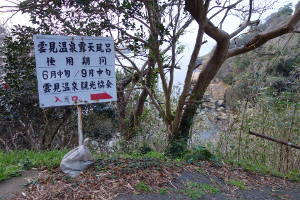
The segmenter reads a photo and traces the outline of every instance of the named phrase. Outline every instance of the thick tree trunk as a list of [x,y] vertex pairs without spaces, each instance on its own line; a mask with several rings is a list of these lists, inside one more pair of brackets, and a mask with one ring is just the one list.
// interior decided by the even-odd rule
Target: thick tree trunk
[[178,129],[174,130],[172,139],[170,137],[170,144],[169,153],[173,155],[177,156],[185,152],[187,148],[187,144],[189,137],[190,130],[193,122],[194,117],[204,94],[206,90],[210,83],[213,79],[226,59],[229,47],[230,38],[228,34],[219,29],[209,22],[205,27],[205,32],[217,41],[217,46],[216,46],[212,55],[207,63],[205,63],[203,68],[199,76],[195,85],[192,90],[190,97],[184,109],[179,125]]
[[179,127],[178,132],[174,135],[178,135],[174,138],[188,138],[193,119],[198,107],[207,88],[217,73],[224,62],[227,55],[228,50],[229,46],[229,37],[226,37],[226,33],[223,39],[218,43],[214,52],[212,56],[200,74],[190,96],[188,104],[185,107]]
[[196,83],[192,91],[190,98],[189,98],[186,106],[185,106],[183,114],[180,122],[179,127],[173,134],[173,138],[170,138],[171,148],[173,148],[173,151],[177,151],[179,154],[184,152],[186,150],[189,137],[190,130],[193,122],[194,117],[201,102],[203,96],[206,90],[210,83],[217,73],[224,62],[228,51],[229,43],[229,38],[224,37],[224,40],[219,42],[215,50],[213,55],[208,62],[200,74]]

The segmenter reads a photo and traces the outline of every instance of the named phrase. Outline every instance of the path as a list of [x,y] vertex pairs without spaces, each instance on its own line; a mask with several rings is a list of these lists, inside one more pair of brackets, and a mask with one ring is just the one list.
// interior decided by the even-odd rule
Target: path
[[11,178],[11,179],[0,182],[0,200],[7,200],[12,198],[16,195],[13,194],[17,193],[20,194],[21,192],[25,190],[25,189],[24,185],[28,183],[28,180],[38,176],[38,171],[32,170],[30,171],[24,171],[22,174],[22,176],[18,177]]
[[215,177],[213,178],[209,176],[204,174],[185,171],[179,177],[175,179],[175,184],[178,189],[184,189],[183,182],[190,181],[201,184],[208,184],[217,186],[221,188],[222,193],[210,194],[205,194],[198,197],[191,198],[187,195],[175,191],[165,194],[152,193],[130,194],[125,194],[121,195],[116,198],[118,200],[192,200],[196,199],[207,200],[300,200],[300,186],[293,188],[287,188],[275,189],[269,186],[266,186],[261,188],[240,190],[230,191],[226,190],[224,182],[219,179]]

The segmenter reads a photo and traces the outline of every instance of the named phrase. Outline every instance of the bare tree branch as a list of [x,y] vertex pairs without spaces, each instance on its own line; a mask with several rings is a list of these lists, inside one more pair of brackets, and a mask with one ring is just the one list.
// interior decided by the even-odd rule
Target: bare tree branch
[[244,30],[249,26],[253,25],[257,25],[260,21],[261,20],[257,20],[253,21],[247,21],[239,26],[239,28],[230,34],[230,38],[232,38],[236,36]]
[[164,120],[165,122],[166,118],[166,115],[164,111],[160,105],[157,101],[154,95],[148,87],[145,87],[146,90],[151,100],[151,101],[154,105],[160,114],[161,116]]
[[284,34],[293,32],[295,27],[300,20],[300,9],[299,7],[291,17],[289,21],[284,25],[280,27],[273,30],[269,31],[265,33],[258,34],[245,45],[242,47],[240,47],[229,50],[227,57],[227,58],[231,57],[244,53],[248,52],[259,47],[264,44],[268,41]]
[[117,54],[119,54],[128,61],[130,62],[130,63],[138,73],[140,75],[141,75],[141,71],[140,70],[136,64],[137,63],[135,63],[127,56],[117,49],[116,51],[119,53]]
[[[181,1],[180,0],[179,5],[177,8],[177,16],[176,14],[175,19],[173,31],[173,36],[171,41],[172,47],[172,51],[171,49],[172,54],[171,57],[170,74],[170,78],[168,86],[168,94],[172,95],[171,94],[173,86],[174,74],[174,73],[176,62],[176,44],[177,40],[176,39],[178,24],[180,16],[181,5]],[[173,21],[172,16],[170,17],[170,21]]]
[[[240,3],[242,2],[242,0],[238,0],[238,1],[232,4],[225,7],[221,7],[223,8],[221,9],[211,16],[209,19],[210,20],[222,12],[226,9],[226,13],[228,13],[229,11],[230,10]],[[222,20],[220,21],[224,21],[225,17],[226,19],[227,14],[225,14]]]
[[8,21],[12,19],[19,11],[15,11],[17,12],[14,12],[11,16],[7,18],[3,24],[5,25]]

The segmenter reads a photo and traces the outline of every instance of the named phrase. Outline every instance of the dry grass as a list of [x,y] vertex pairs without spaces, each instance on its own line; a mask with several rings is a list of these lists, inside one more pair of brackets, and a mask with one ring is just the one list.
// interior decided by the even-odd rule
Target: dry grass
[[135,185],[142,181],[151,188],[151,191],[158,192],[160,188],[169,185],[172,179],[177,176],[180,171],[179,167],[165,165],[161,161],[154,159],[150,159],[145,161],[141,160],[123,159],[118,159],[120,160],[111,161],[104,163],[99,162],[78,177],[76,178],[72,178],[68,177],[57,169],[54,171],[44,171],[38,179],[30,184],[24,196],[15,199],[41,200],[60,199],[76,200],[81,199],[100,199],[107,200],[116,198],[119,195],[125,193],[138,193],[139,191],[135,189]]
[[[199,166],[185,164],[171,163],[162,160],[154,159],[130,159],[122,159],[100,160],[93,166],[76,178],[69,178],[57,169],[52,171],[43,171],[38,179],[34,180],[29,184],[25,193],[14,200],[51,200],[55,199],[59,200],[64,199],[72,200],[85,199],[100,199],[106,200],[115,199],[121,194],[143,193],[147,192],[154,193],[159,193],[162,188],[172,188],[167,192],[181,192],[174,185],[174,180],[180,177],[181,172],[186,171],[193,173],[207,174],[210,180],[220,188],[220,191],[231,197],[235,197],[236,193],[239,189],[236,185],[227,184],[229,180],[238,180],[244,182],[247,189],[260,188],[268,186],[275,189],[280,188],[292,188],[298,186],[297,184],[277,177],[262,175],[225,164],[209,162],[201,162]],[[147,187],[147,191],[141,190],[136,186],[140,184]]]

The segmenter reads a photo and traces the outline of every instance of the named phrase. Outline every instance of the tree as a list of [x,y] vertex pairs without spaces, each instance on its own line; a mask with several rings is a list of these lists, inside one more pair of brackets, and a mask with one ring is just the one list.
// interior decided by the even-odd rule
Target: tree
[[[172,141],[174,148],[176,148],[179,140],[183,142],[183,146],[178,146],[184,150],[188,137],[188,132],[190,129],[192,120],[203,96],[209,84],[215,76],[226,59],[251,51],[261,46],[271,39],[278,37],[284,34],[296,31],[295,28],[300,19],[300,10],[298,7],[295,12],[285,24],[265,33],[260,33],[250,39],[248,43],[240,47],[229,49],[230,40],[239,34],[246,28],[258,22],[250,20],[254,11],[253,4],[253,0],[249,0],[249,6],[246,21],[243,22],[237,30],[230,34],[226,32],[222,29],[222,24],[227,16],[228,12],[236,7],[236,6],[243,1],[236,1],[235,3],[225,6],[226,2],[223,6],[219,5],[215,7],[221,7],[221,10],[226,10],[223,19],[222,19],[219,27],[214,25],[208,15],[208,14],[211,9],[209,8],[211,1],[209,0],[186,0],[186,9],[193,17],[199,25],[199,30],[202,34],[205,33],[215,40],[217,44],[208,61],[204,65],[203,69],[200,74],[197,81],[190,94],[188,100],[191,103],[184,107],[182,113],[178,112],[175,123],[175,127],[173,130],[173,137]],[[183,91],[181,98],[186,100],[187,92]],[[187,74],[185,86],[189,84],[189,74]],[[180,111],[181,107],[177,110]]]
[[[260,33],[252,37],[246,44],[236,47],[230,47],[229,42],[248,28],[258,24],[260,20],[252,20],[253,13],[263,13],[272,3],[265,6],[254,6],[254,0],[245,1],[241,0],[232,1],[192,0],[173,0],[169,1],[149,0],[141,0],[137,1],[125,0],[100,1],[88,0],[77,0],[35,1],[27,0],[20,3],[16,9],[30,14],[32,23],[39,25],[39,29],[52,34],[73,34],[102,35],[109,34],[116,37],[117,61],[122,68],[125,77],[118,82],[118,108],[121,130],[128,130],[123,133],[124,137],[128,139],[132,138],[134,132],[132,128],[138,125],[139,119],[143,111],[144,105],[147,98],[155,106],[165,124],[170,145],[169,152],[173,154],[179,154],[185,151],[192,121],[197,109],[208,86],[226,59],[254,50],[271,39],[293,31],[300,18],[300,9],[296,10],[294,14],[288,19],[286,24],[275,28],[265,33]],[[171,96],[174,84],[174,72],[180,67],[178,63],[178,54],[181,50],[177,40],[192,21],[182,7],[185,1],[185,8],[198,24],[197,36],[186,74],[183,88],[175,108],[171,104]],[[195,63],[203,43],[203,34],[206,34],[215,40],[217,44],[203,68],[194,86],[190,83],[195,67]],[[230,15],[237,15],[243,20],[240,26],[233,33],[228,33],[223,30],[223,25]],[[163,100],[158,97],[155,88],[158,76],[162,84]],[[133,93],[138,94],[137,102],[131,103]],[[132,58],[139,58],[145,61],[140,65]],[[130,112],[129,118],[127,109],[131,106],[135,107]],[[125,54],[123,49],[129,49],[132,54]]]
[[[118,94],[118,100],[117,104],[120,124],[120,129],[127,140],[133,137],[135,127],[139,125],[139,119],[143,112],[146,101],[148,97],[166,120],[161,105],[158,101],[155,93],[158,74],[160,74],[166,83],[166,73],[170,74],[170,84],[168,88],[164,87],[164,91],[166,91],[166,101],[165,106],[170,118],[171,108],[170,101],[175,69],[179,68],[177,55],[181,53],[180,49],[182,49],[178,44],[178,40],[192,21],[191,17],[187,16],[187,13],[183,12],[183,1],[179,0],[175,0],[166,2],[162,1],[130,1],[126,0],[122,1],[91,1],[36,1],[26,0],[17,5],[13,11],[19,11],[30,14],[31,22],[37,26],[37,32],[45,34],[86,35],[99,36],[103,36],[108,35],[115,36],[115,40],[117,55],[117,64],[122,68],[122,74],[117,86]],[[132,101],[134,96],[137,96],[136,101]],[[128,54],[124,53],[127,51],[131,52]],[[139,62],[135,61],[139,58]]]
[[[1,131],[0,136],[4,147],[8,149],[17,148],[42,149],[47,149],[56,147],[58,143],[60,147],[64,147],[69,142],[63,141],[63,137],[70,133],[72,134],[72,129],[75,126],[70,126],[67,124],[71,121],[72,111],[70,108],[60,108],[44,110],[38,107],[38,95],[37,95],[34,58],[32,54],[33,43],[31,37],[31,36],[37,32],[32,28],[16,27],[12,32],[10,36],[5,38],[3,50],[5,60],[0,66],[4,73],[4,84],[6,87],[0,87],[0,119]],[[59,134],[61,137],[57,137]]]
[[[3,61],[4,54],[3,53],[4,39],[8,34],[7,26],[6,28],[4,25],[0,25],[0,65],[2,65]],[[2,79],[3,73],[3,72],[1,68],[0,69],[0,85],[3,81]]]

